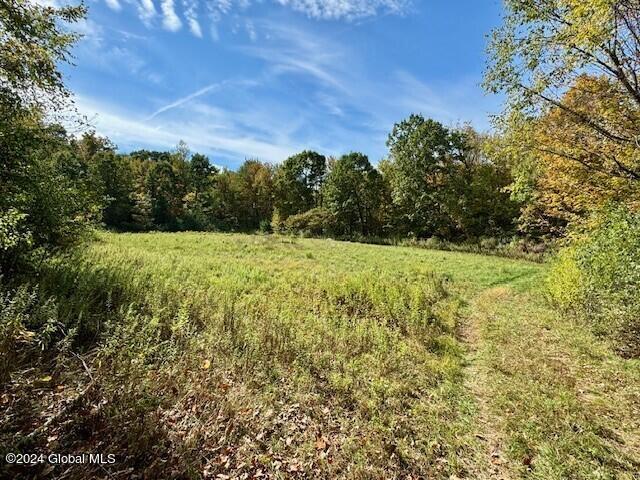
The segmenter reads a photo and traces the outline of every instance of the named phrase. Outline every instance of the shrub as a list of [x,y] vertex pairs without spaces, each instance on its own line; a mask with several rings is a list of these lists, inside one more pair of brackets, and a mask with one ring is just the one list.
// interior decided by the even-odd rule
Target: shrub
[[58,320],[58,307],[52,298],[42,298],[37,288],[26,285],[22,285],[15,290],[5,289],[4,285],[0,284],[0,385],[7,381],[11,373],[25,358],[29,359],[31,365],[36,364],[39,357],[65,336],[65,332]]
[[284,229],[284,223],[280,214],[279,209],[275,208],[272,215],[271,224],[271,229],[273,233],[283,233]]
[[270,233],[274,230],[272,230],[272,226],[270,221],[266,219],[264,219],[260,221],[259,226],[259,231],[262,233]]
[[331,230],[332,224],[332,216],[325,208],[315,208],[306,212],[288,217],[285,222],[285,228],[289,233],[293,233],[307,235],[322,235]]
[[23,225],[27,215],[11,208],[5,211],[0,210],[0,264],[6,267],[15,262],[19,255],[30,247],[32,243],[32,234]]
[[640,254],[640,215],[622,207],[615,207],[599,213],[583,231],[574,234],[574,242],[556,257],[547,282],[549,295],[554,302],[566,311],[574,314],[589,322],[597,333],[612,335],[623,356],[640,356]]

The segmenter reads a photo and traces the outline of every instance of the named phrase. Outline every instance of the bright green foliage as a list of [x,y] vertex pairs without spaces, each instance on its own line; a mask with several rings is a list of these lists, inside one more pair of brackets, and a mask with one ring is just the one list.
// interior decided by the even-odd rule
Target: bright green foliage
[[240,193],[241,188],[240,179],[235,172],[224,170],[215,177],[215,187],[212,193],[212,222],[216,228],[223,230],[239,230],[241,223],[242,201]]
[[218,172],[217,168],[210,164],[210,161],[208,157],[204,155],[196,153],[191,157],[190,162],[191,182],[193,193],[197,196],[207,192],[212,187],[213,179]]
[[31,243],[32,239],[29,231],[24,228],[22,224],[27,217],[27,215],[13,208],[10,208],[0,215],[0,251],[16,251],[23,245],[27,248]]
[[436,121],[412,114],[407,120],[395,125],[388,141],[392,159],[385,169],[391,189],[393,204],[390,214],[396,230],[409,236],[424,237],[440,236],[445,238],[476,237],[487,235],[505,236],[511,232],[518,207],[509,197],[505,189],[511,179],[507,168],[488,157],[484,147],[485,139],[470,128],[451,130]]
[[277,208],[274,209],[270,223],[270,228],[273,233],[282,233],[284,230],[284,223]]
[[4,272],[19,267],[22,260],[28,260],[28,253],[35,248],[52,248],[69,245],[78,241],[86,226],[98,219],[100,215],[101,198],[88,165],[83,163],[74,145],[60,126],[43,124],[37,115],[16,120],[10,125],[1,126],[10,128],[11,134],[0,137],[0,157],[7,160],[0,174],[0,216],[14,240],[16,235],[22,240],[3,242],[5,247],[0,253],[0,266]]
[[209,228],[211,224],[212,198],[212,191],[218,170],[215,166],[211,165],[208,157],[198,153],[194,153],[189,160],[189,169],[187,193],[183,198],[184,214],[183,227],[188,230],[205,230]]
[[[32,362],[45,351],[55,348],[55,344],[60,338],[61,327],[59,320],[57,305],[52,298],[43,298],[39,293],[37,288],[31,288],[27,285],[22,285],[14,291],[6,291],[5,285],[0,284],[0,383],[6,382],[16,365],[26,361]],[[57,345],[59,352],[66,347],[62,342]],[[67,336],[68,340],[73,336],[73,332],[69,331]]]
[[447,128],[435,120],[426,119],[419,115],[411,115],[409,118],[395,125],[387,141],[395,170],[391,184],[397,224],[401,230],[411,236],[426,237],[437,235],[446,235],[449,225],[446,209],[446,193],[444,188],[448,175],[448,168],[454,156],[462,157],[462,146]]
[[551,236],[564,235],[568,225],[580,222],[608,201],[636,202],[634,193],[640,180],[640,151],[637,134],[640,123],[640,85],[637,80],[640,51],[640,4],[636,1],[592,0],[507,0],[505,4],[505,18],[502,26],[494,31],[489,49],[490,59],[484,85],[489,91],[507,93],[507,106],[500,120],[505,149],[511,157],[515,180],[512,191],[517,195],[525,193],[528,198],[521,216],[521,228],[529,234]]
[[509,167],[490,147],[492,139],[479,133],[467,126],[455,132],[461,136],[464,151],[461,160],[449,166],[448,192],[446,203],[453,231],[467,239],[475,239],[488,236],[500,238],[505,238],[514,232],[514,223],[519,211],[520,203],[511,198],[507,187],[513,181]]
[[105,138],[98,137],[93,133],[85,133],[79,141],[75,142],[82,162],[87,165],[93,178],[93,187],[96,193],[102,197],[101,202],[103,206],[102,221],[107,227],[133,228],[133,217],[134,200],[131,194],[134,188],[134,180],[133,173],[130,163],[123,157],[115,153],[115,147]]
[[157,163],[161,161],[170,161],[173,155],[169,152],[154,151],[142,150],[138,150],[130,153],[129,155],[132,159],[137,160],[142,162]]
[[2,163],[0,174],[0,217],[2,225],[2,248],[0,252],[0,272],[11,272],[28,258],[33,249],[51,248],[68,245],[76,241],[86,225],[98,217],[101,200],[88,165],[75,144],[60,126],[45,123],[43,108],[63,105],[68,94],[63,84],[56,63],[69,60],[68,50],[77,37],[67,32],[63,22],[75,22],[84,15],[84,7],[55,9],[43,7],[34,2],[17,0],[0,3],[0,156]]
[[551,298],[564,308],[573,312],[585,321],[593,325],[597,332],[611,335],[617,340],[619,348],[625,355],[640,356],[640,298],[637,294],[640,290],[640,215],[619,207],[601,212],[592,222],[588,230],[578,235],[573,244],[561,253],[555,263],[548,281]]
[[246,160],[236,172],[225,170],[215,176],[212,187],[209,191],[208,196],[211,205],[208,209],[211,213],[209,220],[211,228],[225,230],[258,230],[262,222],[270,222],[273,210],[273,168],[269,164],[254,160]]
[[64,24],[77,22],[87,13],[84,6],[56,8],[46,7],[28,0],[3,0],[0,4],[0,124],[6,129],[11,119],[34,107],[38,109],[62,106],[68,94],[57,65],[70,60],[69,48],[78,40],[78,35],[67,31]]
[[[457,144],[460,150],[455,152],[449,144],[450,155],[433,168],[438,181],[434,183],[423,182],[414,167],[396,159],[385,160],[377,170],[363,154],[353,153],[329,161],[315,152],[303,152],[288,159],[277,167],[255,160],[247,160],[235,171],[218,171],[205,156],[196,153],[188,160],[186,144],[181,146],[182,153],[140,151],[114,157],[111,146],[91,136],[94,148],[82,147],[93,172],[97,172],[96,187],[104,197],[103,221],[108,227],[124,230],[163,230],[284,231],[345,237],[403,237],[413,232],[405,217],[412,215],[415,229],[450,239],[475,239],[485,236],[510,237],[518,203],[510,200],[505,188],[511,180],[507,168],[485,153],[486,138],[469,128],[450,130],[440,125],[448,143]],[[415,206],[405,187],[408,183],[433,195],[429,201],[424,200],[421,217],[412,210]],[[404,155],[415,158],[421,155],[413,150],[419,145],[405,145]],[[290,215],[295,217],[288,226],[284,223]],[[434,121],[421,120],[432,125],[439,125]]]
[[182,191],[178,178],[178,173],[174,168],[174,163],[167,161],[163,161],[152,165],[146,179],[146,186],[152,200],[153,223],[163,229],[167,229],[174,230],[178,228],[177,220],[182,214],[182,197],[186,192]]
[[[150,230],[154,227],[153,223],[152,208],[152,201],[148,193],[144,190],[133,192],[130,196],[133,203],[131,215],[132,221],[132,230],[139,230],[143,231]],[[195,216],[190,210],[187,203],[187,209],[191,215]],[[115,226],[120,228],[120,225]]]
[[242,210],[241,215],[242,223],[241,227],[249,230],[253,229],[257,229],[261,221],[266,220],[270,220],[272,215],[274,198],[273,177],[273,170],[271,166],[256,160],[246,160],[238,170],[237,174],[240,180],[240,194],[242,205]]
[[122,230],[248,230],[257,230],[261,222],[270,220],[273,209],[273,169],[271,165],[254,160],[245,161],[236,172],[227,170],[219,172],[206,156],[197,153],[189,156],[187,145],[182,142],[174,152],[137,151],[129,155],[114,154],[111,148],[94,154],[88,162],[96,176],[96,189],[104,194],[103,222],[109,227]]
[[283,227],[279,227],[281,231],[296,234],[301,234],[307,236],[322,236],[334,231],[334,218],[326,208],[318,207],[299,214],[289,216],[283,223]]
[[275,205],[283,218],[309,210],[322,204],[320,192],[326,173],[326,158],[318,153],[311,151],[304,151],[285,160],[278,168],[275,175]]
[[385,184],[381,175],[370,163],[367,157],[360,153],[351,153],[341,157],[333,163],[323,188],[324,205],[332,217],[332,230],[339,235],[350,235],[356,233],[364,235],[380,234],[382,226],[382,217],[381,210],[386,194]]
[[574,82],[576,73],[593,66],[605,67],[602,71],[614,78],[620,75],[619,80],[632,76],[634,63],[626,61],[637,57],[638,51],[634,46],[638,40],[636,16],[639,8],[636,1],[590,0],[506,0],[505,13],[502,26],[494,30],[489,49],[490,59],[484,85],[493,92],[503,91],[509,95],[510,106],[514,109],[530,109],[558,102],[557,92]]

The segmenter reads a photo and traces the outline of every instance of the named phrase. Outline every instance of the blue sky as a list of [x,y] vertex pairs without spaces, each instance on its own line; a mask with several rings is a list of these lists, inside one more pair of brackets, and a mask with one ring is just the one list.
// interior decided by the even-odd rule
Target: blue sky
[[330,156],[360,150],[375,163],[387,154],[385,140],[394,123],[415,112],[452,125],[468,121],[480,129],[489,129],[489,114],[499,111],[500,99],[485,95],[480,86],[484,66],[486,35],[500,22],[501,0],[87,0],[90,15],[78,28],[85,36],[74,51],[76,67],[64,68],[68,85],[76,94],[76,104],[100,133],[109,136],[124,152],[139,148],[172,149],[181,138],[195,151],[206,153],[214,164],[235,168],[247,157],[276,163],[303,149],[313,149]]

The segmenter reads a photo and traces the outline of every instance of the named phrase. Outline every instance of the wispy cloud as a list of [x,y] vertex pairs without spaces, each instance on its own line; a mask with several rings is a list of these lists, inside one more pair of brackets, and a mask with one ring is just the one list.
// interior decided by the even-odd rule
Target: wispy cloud
[[421,81],[407,71],[397,71],[394,76],[394,84],[398,93],[394,101],[401,107],[424,115],[441,119],[445,121],[455,120],[455,116],[444,101],[442,93],[434,91],[433,87]]
[[[380,14],[402,14],[407,12],[413,0],[182,0],[182,12],[192,34],[201,38],[202,34],[201,22],[197,15],[198,7],[206,10],[212,29],[216,29],[216,25],[223,17],[232,13],[246,11],[252,6],[264,3],[268,1],[283,8],[287,8],[318,20],[338,21],[342,20],[351,21]],[[162,24],[165,29],[174,32],[180,30],[182,23],[176,9],[175,0],[159,0],[162,14]],[[152,0],[129,0],[135,4],[140,18],[146,26],[150,27],[157,12]],[[112,10],[120,11],[122,7],[120,0],[104,0]],[[249,35],[252,40],[256,39],[257,31],[247,23],[246,28]],[[43,3],[55,3],[59,0],[33,0]],[[215,38],[218,34],[211,34]]]
[[336,97],[323,92],[318,92],[314,97],[317,104],[318,104],[326,109],[326,111],[332,115],[340,117],[344,117],[345,113],[341,106],[339,101]]
[[376,15],[380,12],[399,14],[404,12],[409,7],[409,0],[275,0],[281,5],[290,7],[297,11],[301,12],[312,18],[334,20],[345,19],[349,20]]
[[126,31],[103,26],[90,19],[83,19],[74,26],[75,31],[82,34],[82,38],[76,47],[75,54],[82,57],[82,63],[93,66],[103,72],[114,74],[129,74],[146,81],[156,84],[161,83],[162,77],[158,72],[153,69],[135,47],[133,40],[140,42],[146,42],[149,38]]
[[158,14],[153,3],[153,0],[137,0],[135,3],[140,20],[147,26],[150,26],[152,19]]
[[108,7],[115,11],[119,11],[123,8],[122,7],[118,0],[105,0],[106,3]]
[[183,0],[184,12],[185,17],[188,23],[189,29],[193,35],[199,38],[203,36],[201,27],[198,18],[198,5],[197,0]]
[[[254,156],[269,161],[280,161],[296,151],[311,147],[326,154],[340,154],[353,149],[369,154],[374,162],[386,155],[385,138],[393,125],[411,113],[420,113],[451,125],[467,118],[480,128],[486,128],[485,112],[492,106],[492,100],[483,99],[472,77],[440,80],[401,60],[385,57],[384,63],[371,61],[357,43],[350,43],[344,28],[327,27],[307,21],[283,22],[280,14],[255,17],[233,15],[233,22],[239,36],[215,47],[215,57],[231,62],[228,68],[208,68],[200,59],[181,58],[179,54],[145,57],[153,40],[172,42],[149,34],[149,41],[125,42],[102,35],[99,25],[88,24],[83,27],[94,40],[92,62],[105,62],[101,68],[113,75],[128,74],[149,82],[153,71],[162,72],[162,88],[142,92],[119,111],[117,97],[101,102],[84,96],[80,100],[81,110],[90,115],[97,112],[95,127],[125,148],[171,148],[182,138],[195,149],[229,159],[230,167],[245,158]],[[219,24],[213,18],[243,7],[235,0],[210,0],[206,6],[194,0],[162,0],[162,16],[154,21],[166,20],[167,1],[175,15],[176,5],[183,7],[185,25],[198,37],[209,30],[214,37]],[[200,79],[209,71],[211,76],[199,83],[187,77],[196,69],[193,77]],[[190,18],[199,25],[194,32]],[[154,11],[152,0],[139,0],[149,4]]]
[[331,88],[344,90],[340,77],[340,72],[347,63],[345,56],[345,48],[334,44],[328,41],[322,41],[300,29],[268,22],[261,22],[258,27],[266,31],[271,41],[258,45],[236,47],[241,53],[263,60],[269,67],[272,73],[276,75],[291,73],[305,75],[313,78],[321,84]]
[[256,29],[254,24],[251,20],[247,20],[245,23],[245,27],[248,35],[251,41],[255,42],[257,38],[257,34]]
[[192,101],[209,93],[220,89],[227,86],[233,86],[247,88],[260,84],[260,82],[256,80],[226,80],[224,81],[210,84],[187,95],[169,103],[159,108],[146,118],[147,121],[151,120],[163,113],[182,106]]
[[[140,118],[133,112],[115,110],[112,105],[106,105],[88,97],[78,96],[76,102],[77,109],[87,116],[100,134],[105,135],[121,143],[120,147],[125,149],[143,146],[150,148],[172,148],[181,140],[185,141],[195,150],[230,159],[236,163],[243,158],[258,158],[272,162],[277,162],[302,149],[302,146],[289,141],[286,137],[275,135],[263,139],[252,135],[245,131],[239,131],[232,127],[203,122],[200,117],[191,121],[166,121],[159,125]],[[229,118],[234,112],[218,112]]]
[[180,19],[176,13],[174,4],[174,0],[161,0],[161,8],[163,15],[163,27],[168,30],[174,32],[178,31],[182,27],[182,23]]
[[172,102],[163,106],[155,111],[149,116],[145,119],[148,121],[153,119],[162,113],[173,109],[181,106],[197,98],[210,92],[215,89],[220,88],[220,83],[214,83],[200,89],[190,94]]
[[74,31],[82,35],[81,44],[89,45],[95,48],[100,47],[104,44],[104,30],[102,26],[89,18],[83,18],[74,25]]

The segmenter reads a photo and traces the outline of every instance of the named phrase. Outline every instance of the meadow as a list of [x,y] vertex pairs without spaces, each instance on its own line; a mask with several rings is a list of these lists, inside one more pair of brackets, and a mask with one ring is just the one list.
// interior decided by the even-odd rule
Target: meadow
[[[140,2],[81,2],[13,0],[0,7],[0,478],[219,479],[279,478],[414,479],[640,480],[640,2],[577,0],[569,2],[504,1],[473,16],[473,28],[448,28],[459,13],[443,7],[441,19],[418,1],[381,0],[247,1],[207,10],[213,28],[200,30],[197,2]],[[201,52],[232,55],[234,61],[209,71],[194,49],[167,36],[179,33],[183,18],[196,38],[210,29],[216,45]],[[482,88],[502,109],[487,122],[476,90],[481,52],[485,51]],[[55,461],[56,455],[102,454],[108,463]],[[134,11],[144,21],[140,31],[124,15]],[[76,58],[80,69],[68,83]],[[244,22],[251,41],[241,40]]]
[[[99,234],[97,239],[69,254],[56,257],[42,265],[38,292],[27,305],[32,321],[40,311],[56,318],[43,343],[40,361],[15,374],[2,399],[7,411],[0,426],[0,442],[11,450],[46,451],[99,449],[117,455],[117,464],[107,467],[112,478],[127,478],[134,470],[149,477],[214,478],[635,478],[640,466],[640,363],[617,357],[608,344],[578,322],[571,322],[550,309],[538,289],[548,268],[543,264],[474,254],[268,235],[192,233]],[[105,474],[97,467],[84,465],[54,472],[74,478]],[[20,369],[19,353],[7,367]],[[20,335],[14,332],[16,352],[21,344]]]

